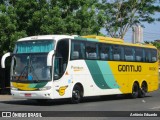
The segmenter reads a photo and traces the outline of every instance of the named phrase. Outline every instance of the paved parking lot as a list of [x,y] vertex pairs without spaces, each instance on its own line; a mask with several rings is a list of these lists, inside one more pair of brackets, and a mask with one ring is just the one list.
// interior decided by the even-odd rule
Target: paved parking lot
[[0,101],[12,100],[13,99],[11,95],[0,95]]

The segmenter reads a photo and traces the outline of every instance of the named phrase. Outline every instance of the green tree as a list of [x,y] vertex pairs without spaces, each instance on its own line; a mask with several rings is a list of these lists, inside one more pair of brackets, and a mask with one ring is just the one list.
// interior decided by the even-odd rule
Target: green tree
[[17,28],[18,24],[17,26],[16,15],[14,9],[12,6],[7,6],[3,4],[0,4],[0,55],[1,55],[6,52],[8,51],[12,51],[13,49],[14,44],[16,40],[24,36],[26,36],[25,32],[23,31],[17,31]]
[[1,54],[8,51],[12,51],[16,40],[22,37],[46,34],[76,34],[81,35],[92,34],[94,33],[99,34],[99,29],[100,31],[101,27],[99,24],[99,20],[102,15],[99,14],[99,17],[96,12],[95,5],[97,2],[97,0],[57,0],[5,0],[1,0],[0,3],[0,42],[1,44],[0,48]]
[[18,30],[20,31],[25,30],[28,36],[34,35],[45,34],[79,34],[81,35],[94,32],[92,29],[93,29],[93,25],[96,26],[95,21],[97,20],[95,19],[96,13],[94,7],[95,3],[96,4],[97,0],[57,0],[24,0],[17,0],[17,1],[14,5],[15,11],[17,15],[18,26],[19,26]]
[[159,12],[160,10],[160,6],[155,4],[158,1],[156,0],[112,0],[112,2],[107,0],[103,0],[97,5],[99,13],[100,12],[103,13],[104,19],[103,17],[104,22],[103,26],[111,37],[118,37],[123,39],[125,35],[129,28],[130,28],[134,25],[136,25],[138,24],[143,26],[143,22],[153,23],[155,20],[152,16],[155,12]]
[[[60,1],[55,0],[51,0],[50,6],[51,8],[46,17],[48,22],[45,22],[45,24],[43,24],[43,30],[47,31],[47,29],[49,33],[64,34],[77,34],[79,35],[90,34],[93,32],[92,29],[94,24],[93,24],[95,20],[94,18],[95,14],[95,9],[93,9],[95,4],[96,4],[97,0],[59,0]],[[49,28],[47,27],[50,26]]]

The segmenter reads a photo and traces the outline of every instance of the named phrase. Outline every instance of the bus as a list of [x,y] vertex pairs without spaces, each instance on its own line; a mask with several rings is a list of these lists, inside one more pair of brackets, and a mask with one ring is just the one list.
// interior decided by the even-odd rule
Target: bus
[[13,53],[8,53],[4,54],[1,60],[2,68],[5,68],[5,60],[8,56],[12,56],[10,77],[11,93],[14,99],[15,98],[34,99],[38,101],[43,101],[51,99],[60,99],[69,98],[72,103],[79,103],[83,97],[94,96],[101,96],[123,94],[127,94],[134,98],[141,97],[145,97],[146,93],[154,91],[158,89],[159,82],[158,79],[158,66],[157,49],[153,45],[147,44],[139,44],[125,43],[122,39],[114,38],[92,35],[85,36],[55,35],[40,35],[38,36],[33,36],[19,39],[16,43]]

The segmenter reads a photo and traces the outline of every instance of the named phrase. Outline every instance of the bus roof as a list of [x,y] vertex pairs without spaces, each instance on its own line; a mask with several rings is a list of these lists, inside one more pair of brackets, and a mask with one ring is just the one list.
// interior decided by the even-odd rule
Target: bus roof
[[114,44],[114,43],[117,44],[131,46],[143,47],[152,48],[157,48],[151,44],[137,43],[136,44],[128,43],[124,42],[124,40],[119,38],[114,38],[101,36],[91,35],[86,36],[70,35],[39,35],[37,36],[32,36],[19,39],[18,42],[21,41],[39,40],[47,40],[45,39],[51,40],[55,40],[57,41],[61,39],[66,39],[66,38],[78,40],[90,41],[97,42],[107,43]]
[[82,38],[86,38],[87,41],[91,41],[100,42],[114,44],[114,43],[122,45],[134,46],[139,47],[156,48],[156,47],[151,44],[139,43],[134,43],[136,44],[124,42],[124,40],[119,38],[114,38],[101,36],[91,35],[88,36],[82,36]]
[[62,39],[69,38],[73,39],[74,37],[75,36],[65,35],[38,35],[36,36],[32,36],[19,39],[18,41],[24,41],[37,40],[47,40],[45,39],[52,40],[57,40],[55,41]]
[[101,42],[110,42],[119,43],[123,43],[125,42],[121,39],[117,38],[106,37],[102,36],[90,35],[88,36],[83,36],[81,37],[86,38],[97,39]]

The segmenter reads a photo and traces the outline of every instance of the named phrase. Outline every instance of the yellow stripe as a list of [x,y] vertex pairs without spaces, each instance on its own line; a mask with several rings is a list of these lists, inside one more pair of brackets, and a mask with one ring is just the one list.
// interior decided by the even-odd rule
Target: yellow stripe
[[13,87],[17,88],[21,90],[29,91],[32,90],[36,90],[36,88],[29,88],[29,85],[31,84],[25,83],[20,83],[12,82]]

